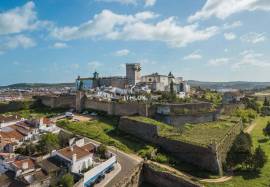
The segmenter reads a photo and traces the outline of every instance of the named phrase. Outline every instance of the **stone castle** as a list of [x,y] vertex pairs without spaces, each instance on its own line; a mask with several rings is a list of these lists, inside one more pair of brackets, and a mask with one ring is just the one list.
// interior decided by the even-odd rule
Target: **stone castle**
[[138,63],[131,64],[126,64],[126,76],[123,77],[119,76],[103,77],[99,77],[99,73],[94,72],[93,77],[88,78],[84,78],[78,77],[76,80],[77,90],[84,90],[91,89],[103,86],[108,87],[115,87],[123,89],[129,88],[135,86],[146,86],[153,91],[169,91],[172,83],[174,89],[177,93],[181,92],[185,92],[185,93],[189,92],[190,88],[186,81],[184,81],[182,77],[175,77],[171,72],[167,75],[163,75],[155,73],[149,75],[141,76],[141,65]]

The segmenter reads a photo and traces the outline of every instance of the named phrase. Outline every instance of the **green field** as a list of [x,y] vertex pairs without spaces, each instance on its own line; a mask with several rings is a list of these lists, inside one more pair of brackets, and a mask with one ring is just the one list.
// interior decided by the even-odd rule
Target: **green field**
[[71,122],[66,120],[62,120],[57,123],[58,126],[66,129],[76,134],[78,134],[98,141],[105,144],[117,147],[117,148],[128,153],[136,153],[146,148],[147,144],[131,136],[124,134],[120,133],[122,132],[117,131],[118,120],[117,118],[104,116],[98,119],[87,122]]
[[211,187],[269,187],[270,185],[270,140],[266,138],[263,134],[262,130],[266,125],[268,120],[269,121],[270,121],[270,117],[258,117],[256,121],[257,125],[253,130],[251,135],[253,140],[253,146],[254,150],[259,144],[261,146],[266,153],[268,157],[268,161],[264,167],[262,168],[261,172],[250,172],[252,171],[244,172],[235,172],[234,176],[231,180],[224,183],[220,183],[214,184],[205,183],[206,186]]
[[233,118],[235,120],[230,120],[226,118],[223,118],[225,119],[219,121],[200,124],[187,124],[182,128],[175,128],[166,124],[159,122],[155,120],[140,116],[134,116],[132,117],[128,117],[129,119],[149,124],[158,126],[159,128],[158,134],[163,137],[174,140],[182,141],[202,146],[207,146],[211,143],[215,142],[219,142],[226,134],[230,128],[238,122]]

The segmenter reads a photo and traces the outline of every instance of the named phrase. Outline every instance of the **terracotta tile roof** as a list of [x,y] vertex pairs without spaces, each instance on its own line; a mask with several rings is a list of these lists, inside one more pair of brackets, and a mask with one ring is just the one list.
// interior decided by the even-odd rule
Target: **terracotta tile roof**
[[11,128],[15,130],[24,135],[30,134],[29,133],[33,130],[29,127],[28,126],[28,125],[23,123],[19,123],[19,124],[8,126]]
[[10,131],[0,131],[0,138],[12,139],[13,138],[17,140],[20,140],[24,138],[24,135],[19,132],[16,130],[12,130]]
[[29,158],[27,159],[21,160],[17,160],[12,163],[17,169],[24,169],[23,167],[24,166],[22,165],[27,163],[27,169],[26,167],[25,170],[29,169],[33,169],[35,168],[35,164],[33,160]]
[[95,146],[93,144],[89,143],[87,144],[86,144],[83,146],[81,148],[89,152],[94,152],[95,148]]
[[82,148],[75,145],[74,144],[73,149],[72,151],[70,147],[67,147],[57,151],[60,154],[68,158],[68,159],[72,160],[73,153],[74,154],[76,154],[77,161],[78,160],[82,158],[91,154],[92,153],[88,153],[90,152]]
[[49,125],[53,123],[52,122],[49,118],[44,117],[43,119],[42,117],[43,124]]

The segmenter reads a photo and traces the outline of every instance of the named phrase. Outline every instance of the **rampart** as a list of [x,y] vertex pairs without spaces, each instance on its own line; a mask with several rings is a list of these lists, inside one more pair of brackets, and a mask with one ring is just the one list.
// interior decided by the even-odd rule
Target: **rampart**
[[178,186],[185,187],[202,187],[203,185],[193,181],[186,176],[183,176],[177,175],[171,172],[169,172],[164,169],[154,165],[151,163],[149,163],[145,162],[143,167],[142,174],[143,182],[146,182],[151,184],[157,187],[180,187]]
[[86,109],[90,109],[107,112],[110,115],[124,116],[129,115],[135,115],[148,116],[148,108],[147,104],[135,103],[121,103],[113,102],[97,101],[90,99],[86,99],[84,104],[84,108]]
[[34,99],[38,99],[46,106],[53,108],[75,108],[76,106],[76,96],[70,95],[66,95],[68,96],[38,96],[34,97]]
[[161,147],[164,150],[170,153],[179,159],[186,162],[203,169],[222,175],[222,163],[225,161],[227,152],[228,152],[233,141],[238,133],[240,132],[241,126],[237,124],[231,128],[221,142],[217,143],[213,143],[213,145],[204,146],[197,144],[176,140],[169,139],[158,135],[158,127],[150,124],[136,121],[126,117],[121,117],[118,128],[123,131],[132,135]]
[[153,117],[156,119],[163,122],[171,125],[175,127],[179,127],[187,123],[194,124],[209,122],[215,121],[218,119],[219,115],[219,113],[217,112],[208,112],[206,113],[191,114],[175,115],[167,115],[157,114]]

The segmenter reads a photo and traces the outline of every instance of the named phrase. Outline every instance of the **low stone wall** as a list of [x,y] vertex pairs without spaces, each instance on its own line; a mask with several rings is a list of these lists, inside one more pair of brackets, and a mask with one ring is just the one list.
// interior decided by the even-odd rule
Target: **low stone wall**
[[153,185],[156,187],[200,187],[204,186],[198,183],[194,182],[186,177],[177,175],[161,170],[156,169],[152,167],[149,163],[145,163],[143,167],[142,176],[144,181]]
[[165,115],[157,114],[153,117],[158,120],[176,127],[179,127],[187,123],[194,124],[210,122],[215,121],[218,119],[219,114],[216,112],[211,112],[207,113],[194,114],[178,115]]

